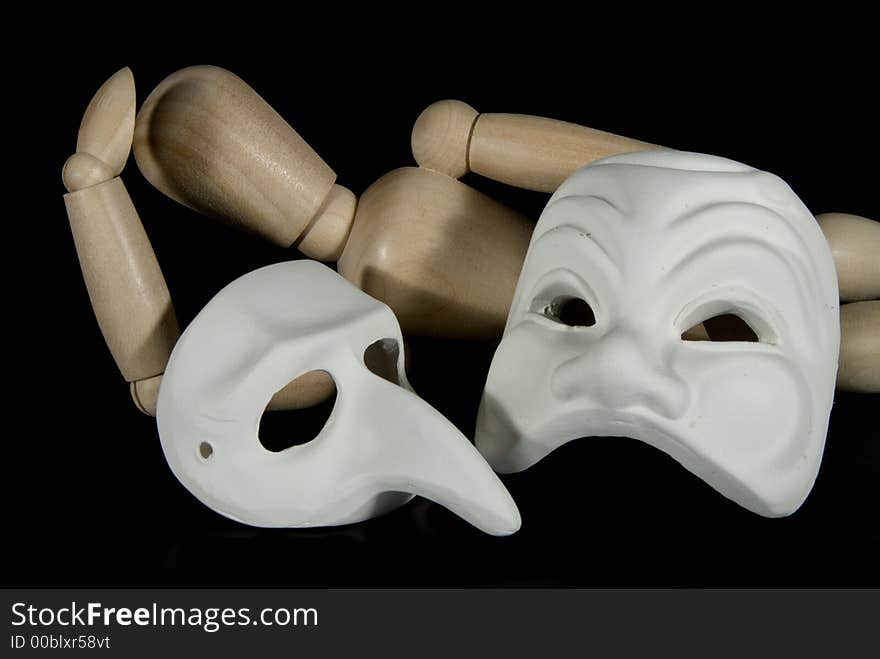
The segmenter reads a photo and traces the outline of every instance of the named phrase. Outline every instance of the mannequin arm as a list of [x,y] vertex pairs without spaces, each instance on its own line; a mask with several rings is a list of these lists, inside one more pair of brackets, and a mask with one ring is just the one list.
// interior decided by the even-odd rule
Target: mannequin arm
[[[131,71],[125,67],[107,80],[94,96],[84,115],[78,136],[77,151],[65,164],[62,175],[67,192],[64,199],[81,268],[93,309],[106,342],[123,376],[130,384],[132,399],[142,412],[154,416],[161,376],[180,333],[169,291],[152,247],[135,208],[119,176],[129,155],[135,124],[135,87]],[[326,373],[306,373],[278,392],[269,404],[269,409],[290,409],[313,405],[329,397],[335,389],[332,379]],[[329,203],[324,205],[326,215],[335,212],[337,204]],[[328,198],[346,200],[344,195],[335,196],[332,187]]]

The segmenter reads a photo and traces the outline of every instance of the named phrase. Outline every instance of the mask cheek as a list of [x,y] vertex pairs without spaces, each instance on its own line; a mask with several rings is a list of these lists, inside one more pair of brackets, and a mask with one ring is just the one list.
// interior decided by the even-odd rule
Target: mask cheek
[[811,393],[801,372],[783,355],[761,347],[755,350],[729,349],[715,345],[704,348],[690,348],[679,363],[678,370],[692,388],[692,405],[680,422],[680,434],[698,459],[693,470],[724,494],[749,509],[766,516],[782,516],[794,512],[804,500],[815,479],[821,457],[824,428],[817,428]]

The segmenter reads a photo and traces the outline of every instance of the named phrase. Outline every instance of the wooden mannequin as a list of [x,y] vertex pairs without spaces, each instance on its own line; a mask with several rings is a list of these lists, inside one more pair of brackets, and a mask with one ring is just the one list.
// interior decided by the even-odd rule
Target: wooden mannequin
[[[552,192],[575,170],[595,160],[617,154],[663,147],[552,119],[517,114],[481,114],[461,101],[447,100],[431,104],[418,118],[412,131],[412,152],[420,166],[457,178],[471,172],[511,185],[535,191]],[[880,392],[880,302],[875,301],[880,295],[880,223],[862,217],[837,213],[816,216],[831,249],[838,275],[841,304],[841,349],[838,388],[863,392]],[[700,338],[706,331],[699,327],[692,330],[694,338]]]
[[[130,384],[132,399],[142,412],[154,416],[161,377],[172,349],[180,333],[167,286],[149,240],[119,175],[127,160],[135,127],[135,87],[131,70],[124,68],[108,79],[95,95],[85,111],[78,135],[76,151],[65,164],[61,175],[66,188],[65,202],[84,279],[102,333],[123,376]],[[296,379],[274,396],[267,409],[272,410],[311,406],[329,397],[336,388],[327,373],[316,371]]]
[[445,174],[412,167],[398,169],[377,180],[358,200],[349,190],[334,184],[336,175],[307,143],[246,83],[228,71],[212,66],[195,66],[175,72],[158,85],[140,109],[134,136],[134,156],[144,176],[166,195],[200,212],[240,225],[283,247],[294,245],[307,256],[321,261],[339,261],[338,272],[367,292],[388,304],[396,313],[404,333],[431,334],[444,337],[491,338],[501,334],[533,225],[526,218]]
[[[87,222],[82,219],[131,205],[127,196],[93,202],[94,190],[121,172],[133,131],[134,154],[142,173],[162,192],[196,210],[247,228],[284,247],[294,245],[311,258],[338,262],[339,273],[395,310],[404,332],[471,339],[500,337],[533,226],[531,221],[455,179],[470,170],[532,190],[552,191],[571,171],[599,157],[657,146],[549,119],[511,115],[481,115],[462,102],[444,101],[430,106],[417,120],[411,141],[419,168],[400,168],[378,179],[360,198],[335,183],[335,174],[291,127],[243,81],[221,68],[202,66],[179,70],[161,82],[146,100],[133,127],[110,116],[98,122],[90,118],[94,106],[126,107],[125,119],[134,114],[134,84],[126,68],[108,81],[93,100],[82,122],[87,135],[113,135],[96,146],[80,133],[76,154],[65,167],[66,198],[82,267],[102,330],[141,410],[153,414],[160,375],[178,332],[166,286],[133,207],[125,214],[127,222]],[[851,215],[831,222],[841,237],[834,251],[842,281],[852,281],[857,300],[875,296],[880,281],[867,244],[880,236],[875,223]],[[840,383],[861,390],[879,390],[876,340],[878,310],[873,306],[858,314],[858,321],[843,334],[866,350],[854,353],[875,360],[866,368],[840,370],[859,374]],[[319,371],[298,378],[274,397],[269,409],[307,407],[333,394],[332,379]],[[155,346],[149,368],[130,369],[120,346],[140,346]],[[120,303],[120,299],[143,300],[143,323]],[[116,280],[128,282],[140,297],[128,295]],[[861,226],[857,241],[845,226]],[[73,194],[87,199],[72,205]],[[153,288],[136,287],[146,280]]]
[[[405,333],[472,339],[500,337],[533,226],[525,217],[453,178],[427,169],[407,167],[392,171],[371,185],[360,198],[335,182],[336,175],[310,147],[263,99],[238,77],[218,67],[198,66],[180,70],[162,81],[145,101],[138,115],[133,142],[135,159],[144,176],[166,195],[198,211],[248,229],[283,247],[295,246],[307,256],[324,261],[337,261],[340,274],[393,308]],[[332,379],[317,371],[294,381],[274,398],[269,409],[308,407],[333,393]]]

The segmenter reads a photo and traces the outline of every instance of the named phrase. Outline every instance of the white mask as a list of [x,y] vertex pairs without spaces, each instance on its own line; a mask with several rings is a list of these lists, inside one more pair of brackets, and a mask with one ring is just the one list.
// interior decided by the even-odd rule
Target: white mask
[[[663,450],[718,491],[752,511],[770,517],[794,512],[810,492],[821,461],[835,382],[839,345],[839,307],[836,275],[830,251],[813,216],[780,178],[725,159],[682,152],[654,151],[607,158],[572,174],[551,198],[534,231],[502,339],[491,366],[478,419],[476,445],[498,472],[522,471],[567,441],[584,436],[630,436]],[[682,341],[682,332],[720,313],[738,315],[756,332],[759,342]],[[585,300],[595,316],[570,326],[556,318],[569,297]]]
[[[157,420],[164,454],[175,476],[203,503],[229,518],[260,527],[302,527],[347,524],[370,518],[400,506],[416,494],[440,503],[482,530],[495,535],[513,534],[520,526],[520,515],[512,498],[475,448],[447,419],[413,393],[404,373],[400,330],[392,311],[319,262],[299,261],[267,266],[241,277],[220,291],[190,324],[175,347],[162,380],[158,401]],[[273,453],[263,447],[258,438],[260,419],[271,396],[292,380],[312,370],[324,370],[333,377],[338,391],[335,406],[321,433],[311,442]],[[394,383],[370,371],[364,362],[367,349],[374,344],[394,361],[385,368]]]

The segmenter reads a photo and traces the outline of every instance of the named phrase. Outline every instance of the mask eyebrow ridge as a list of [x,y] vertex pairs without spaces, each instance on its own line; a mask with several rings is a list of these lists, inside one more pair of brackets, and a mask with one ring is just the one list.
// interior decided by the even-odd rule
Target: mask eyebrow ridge
[[555,206],[558,204],[565,202],[565,204],[582,202],[586,204],[596,201],[613,210],[623,218],[623,211],[616,205],[606,197],[594,194],[568,194],[552,199],[547,205],[547,209]]
[[[690,249],[665,273],[663,280],[671,283],[678,278],[682,270],[688,268],[693,262],[706,257],[714,248],[736,244],[749,244],[763,251],[775,260],[783,264],[790,279],[794,283],[800,309],[809,309],[811,302],[819,293],[816,282],[810,275],[809,268],[804,260],[800,258],[798,254],[789,249],[782,248],[780,253],[779,247],[766,242],[758,241],[751,237],[741,235],[735,236],[728,234],[722,237],[717,236]],[[804,318],[804,331],[812,333],[814,329],[808,318]],[[778,309],[778,302],[770,300],[768,306]]]
[[735,200],[728,200],[724,201],[714,201],[699,205],[674,218],[670,225],[670,229],[683,229],[683,225],[688,225],[701,222],[702,218],[712,216],[714,213],[740,209],[744,211],[753,213],[757,211],[775,219],[777,225],[783,227],[786,232],[795,239],[806,254],[810,254],[810,248],[802,234],[789,218],[772,208],[752,202]]
[[[702,240],[694,241],[682,248],[682,240],[673,239],[677,253],[669,269],[670,273],[679,269],[682,263],[708,248],[726,241],[748,242],[756,245],[768,247],[773,254],[783,260],[787,268],[796,270],[802,285],[814,294],[819,294],[821,287],[809,264],[812,251],[801,229],[789,218],[775,210],[762,205],[743,201],[722,201],[700,205],[677,217],[670,223],[670,229],[677,233],[698,222],[709,222],[719,214],[742,210],[745,217],[752,218],[758,210],[761,220],[773,219],[772,226],[760,233],[753,235],[749,233],[749,228],[755,229],[755,225],[746,223],[738,224],[730,222],[714,227],[711,236]],[[793,239],[800,249],[796,249],[780,244],[779,237]]]
[[532,247],[537,246],[542,240],[564,234],[576,234],[576,239],[587,239],[594,245],[607,263],[611,268],[619,280],[622,276],[622,272],[616,258],[610,253],[596,236],[584,227],[571,224],[559,224],[547,230],[533,240]]
[[[571,210],[577,213],[576,218],[581,218],[588,213],[592,224],[595,223],[607,229],[609,234],[621,230],[626,219],[622,211],[605,197],[594,195],[568,195],[552,200],[546,207],[542,217],[552,217],[554,213],[548,213],[552,208],[555,213],[560,204],[564,207],[571,206]],[[579,219],[575,219],[551,226],[545,229],[539,220],[530,242],[534,244],[544,236],[552,232],[566,230],[574,232],[581,236],[591,239],[616,270],[620,273],[619,261],[623,256],[611,250],[605,242],[591,226]],[[609,217],[609,210],[614,217]]]

